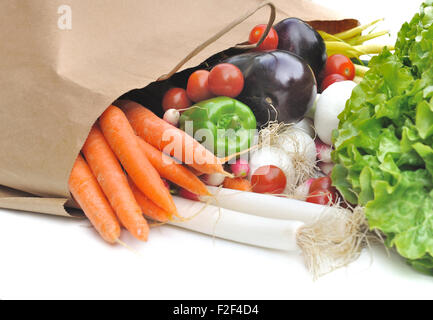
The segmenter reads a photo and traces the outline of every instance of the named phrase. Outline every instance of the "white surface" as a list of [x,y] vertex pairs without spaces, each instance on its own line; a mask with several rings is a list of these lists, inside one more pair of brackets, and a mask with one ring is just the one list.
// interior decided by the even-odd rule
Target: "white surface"
[[[360,259],[347,268],[341,269],[314,282],[306,270],[299,254],[290,254],[235,244],[171,227],[165,226],[152,229],[148,243],[138,243],[124,232],[122,239],[135,248],[140,254],[134,253],[122,247],[106,245],[89,226],[87,221],[46,216],[38,214],[0,210],[0,299],[23,298],[81,298],[158,299],[268,299],[313,298],[433,298],[433,278],[416,273],[393,253],[389,258],[383,248],[375,247],[371,257],[367,249]],[[383,1],[315,0],[322,4],[360,16],[364,22],[379,17],[386,17],[389,26],[397,30],[403,21],[409,19],[417,10],[420,1]]]

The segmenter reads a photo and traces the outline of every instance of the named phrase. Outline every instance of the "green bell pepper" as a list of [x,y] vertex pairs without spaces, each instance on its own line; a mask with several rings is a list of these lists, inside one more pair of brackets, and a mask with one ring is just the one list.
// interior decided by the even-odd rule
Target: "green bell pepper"
[[252,111],[248,106],[237,100],[227,97],[218,97],[200,102],[183,112],[180,118],[180,128],[192,136],[209,150],[220,157],[226,156],[248,149],[253,143],[256,131],[256,119]]

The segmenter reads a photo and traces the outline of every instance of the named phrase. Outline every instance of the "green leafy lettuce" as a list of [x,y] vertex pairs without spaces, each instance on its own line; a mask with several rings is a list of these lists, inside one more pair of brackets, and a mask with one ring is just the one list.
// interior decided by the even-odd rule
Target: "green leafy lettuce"
[[417,269],[433,275],[433,0],[429,0],[422,5],[420,13],[415,15],[410,23],[405,23],[399,32],[394,54],[386,50],[371,60],[369,64],[370,70],[360,85],[355,88],[343,112],[339,115],[340,123],[339,128],[334,134],[335,150],[332,157],[336,165],[332,174],[333,181],[346,200],[354,204],[365,206],[370,228],[379,230],[386,235],[387,246],[393,247]]

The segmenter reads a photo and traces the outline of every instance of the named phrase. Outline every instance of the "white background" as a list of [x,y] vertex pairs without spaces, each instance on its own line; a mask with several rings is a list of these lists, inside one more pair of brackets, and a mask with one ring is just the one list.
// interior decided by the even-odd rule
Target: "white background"
[[[125,233],[121,238],[137,250],[138,254],[119,246],[109,246],[102,241],[85,220],[63,218],[4,210],[0,210],[0,299],[23,298],[51,299],[56,298],[171,299],[243,299],[348,298],[433,298],[433,278],[416,273],[400,258],[395,254],[388,255],[382,247],[375,247],[371,250],[365,250],[360,259],[348,267],[337,271],[314,282],[304,267],[301,256],[236,244],[167,226],[152,229],[149,243],[139,243]],[[382,17],[388,18],[382,27],[391,29],[395,35],[402,22],[411,18],[421,1],[366,0],[362,1],[336,0],[315,1],[366,22]]]

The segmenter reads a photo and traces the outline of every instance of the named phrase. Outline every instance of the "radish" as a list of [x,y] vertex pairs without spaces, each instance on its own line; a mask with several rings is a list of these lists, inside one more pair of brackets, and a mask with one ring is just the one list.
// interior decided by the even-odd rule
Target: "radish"
[[165,186],[168,190],[171,190],[171,187],[169,182],[165,179],[161,179],[163,182]]
[[215,173],[213,174],[206,174],[201,177],[202,181],[207,185],[214,186],[218,186],[222,185],[226,177],[225,175],[219,173]]
[[178,110],[174,109],[169,109],[164,113],[163,120],[176,127],[180,126],[179,125],[180,116],[180,112]]
[[318,167],[319,165],[320,170],[327,176],[331,174],[334,167],[334,165],[333,163],[329,163],[319,162]]
[[235,177],[244,177],[248,176],[250,169],[248,161],[244,159],[240,158],[241,159],[236,160],[236,162],[230,166],[231,170]]
[[344,109],[347,101],[350,97],[353,89],[358,85],[352,81],[343,81],[341,82],[336,82],[331,85],[325,90],[322,93],[317,102],[316,109],[314,116],[314,125],[318,135],[321,140],[328,145],[332,145],[332,131],[338,128],[339,121],[338,116]]
[[180,188],[178,192],[178,195],[183,198],[186,199],[194,201],[200,201],[200,199],[198,195],[187,190],[183,188]]
[[318,160],[324,163],[332,163],[331,153],[332,151],[332,147],[323,143],[320,139],[316,139],[316,146],[317,156]]
[[277,167],[282,170],[286,178],[286,183],[285,192],[292,192],[295,187],[297,176],[294,165],[291,158],[283,149],[271,146],[266,146],[253,152],[250,159],[249,181],[257,169],[264,166],[273,165]]
[[[179,212],[185,219],[172,221],[168,223],[179,227],[232,241],[267,248],[289,251],[302,251],[307,267],[315,277],[325,274],[339,267],[344,266],[358,258],[365,236],[360,227],[365,218],[361,209],[357,214],[352,214],[346,210],[340,209],[338,214],[317,219],[311,225],[299,221],[274,219],[251,215],[206,204],[199,203],[177,197],[173,197]],[[340,225],[341,221],[345,221],[343,230],[336,229],[336,222]],[[274,199],[278,199],[278,197],[260,195]],[[269,207],[264,211],[271,211]],[[248,206],[254,207],[249,202]]]

